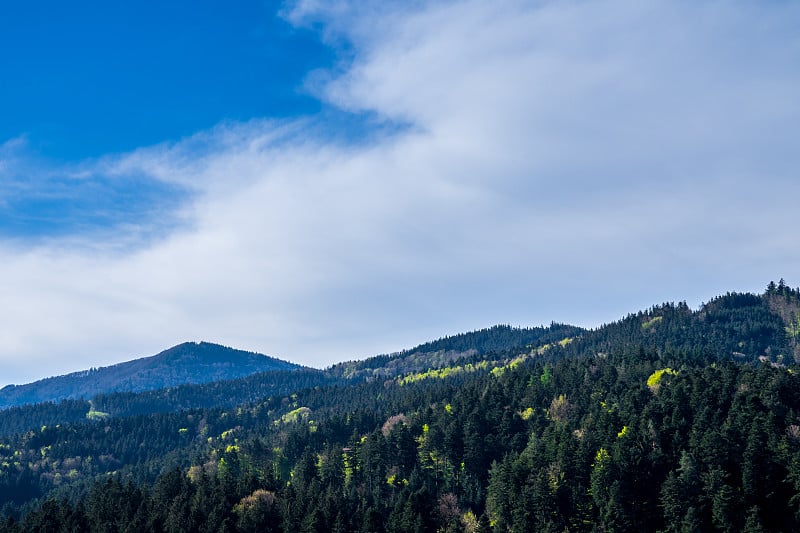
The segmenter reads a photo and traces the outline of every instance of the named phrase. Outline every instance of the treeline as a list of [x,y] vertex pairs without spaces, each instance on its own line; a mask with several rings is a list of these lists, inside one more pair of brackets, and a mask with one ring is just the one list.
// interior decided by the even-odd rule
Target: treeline
[[796,335],[792,335],[790,326],[792,317],[800,317],[800,291],[785,288],[780,297],[785,318],[775,310],[775,297],[769,293],[761,296],[752,294],[730,293],[713,299],[696,311],[692,311],[685,302],[664,304],[630,315],[619,321],[586,333],[568,345],[558,347],[564,357],[582,357],[588,354],[618,353],[623,352],[635,357],[640,350],[655,350],[661,357],[670,357],[672,353],[699,363],[732,360],[747,363],[756,363],[763,360],[784,365],[800,362],[800,353],[795,358]]

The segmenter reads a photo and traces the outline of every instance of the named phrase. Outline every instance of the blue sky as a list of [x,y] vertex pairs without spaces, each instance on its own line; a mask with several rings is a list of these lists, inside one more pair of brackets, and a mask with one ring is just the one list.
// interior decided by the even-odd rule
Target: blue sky
[[229,4],[212,1],[169,1],[128,3],[91,1],[70,4],[54,1],[16,2],[3,7],[0,22],[0,68],[5,73],[0,88],[1,113],[0,138],[7,139],[24,134],[31,149],[53,159],[71,161],[129,150],[191,135],[225,120],[241,121],[264,116],[276,117],[312,113],[320,109],[320,101],[302,91],[305,76],[311,69],[330,67],[336,55],[321,43],[315,31],[293,27],[279,16],[280,3],[242,0]]
[[595,326],[660,302],[685,300],[694,307],[725,290],[760,291],[771,278],[798,284],[800,249],[796,238],[800,126],[800,7],[791,2],[629,1],[624,0],[380,2],[298,0],[293,2],[30,3],[0,7],[0,301],[0,386],[151,354],[188,339],[218,342],[315,366],[407,348],[429,339],[499,323],[535,325],[558,321]]
[[320,112],[322,104],[302,87],[307,74],[314,69],[331,68],[343,53],[323,44],[315,30],[291,26],[281,15],[278,2],[242,1],[227,5],[211,1],[173,1],[130,4],[114,2],[81,2],[76,4],[48,1],[4,5],[0,19],[0,71],[5,73],[0,84],[0,143],[23,139],[26,158],[36,160],[38,169],[24,168],[6,179],[24,183],[4,187],[5,201],[0,207],[0,232],[8,237],[43,237],[114,227],[131,218],[148,218],[158,211],[165,211],[181,198],[181,190],[142,176],[129,177],[121,183],[98,175],[80,181],[64,175],[61,166],[172,140],[178,140],[221,123],[246,121],[255,117],[289,117]]

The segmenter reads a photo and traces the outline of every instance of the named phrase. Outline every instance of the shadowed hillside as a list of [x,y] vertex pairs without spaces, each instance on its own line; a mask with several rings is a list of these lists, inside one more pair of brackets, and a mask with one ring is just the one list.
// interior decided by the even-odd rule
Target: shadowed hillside
[[45,379],[25,385],[10,385],[0,390],[0,408],[66,399],[89,398],[101,393],[122,392],[140,392],[187,384],[205,383],[238,378],[261,372],[299,369],[299,366],[260,354],[238,350],[206,342],[187,342],[168,349],[156,355],[114,365]]

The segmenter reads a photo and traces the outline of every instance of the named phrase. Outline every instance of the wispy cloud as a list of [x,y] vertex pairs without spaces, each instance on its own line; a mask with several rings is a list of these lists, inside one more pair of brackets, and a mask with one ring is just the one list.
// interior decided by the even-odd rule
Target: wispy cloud
[[[104,179],[147,178],[187,192],[176,209],[185,224],[168,223],[161,238],[119,248],[106,233],[99,248],[7,243],[0,248],[2,288],[0,354],[7,360],[65,357],[22,376],[29,377],[147,354],[188,338],[214,340],[318,365],[403,347],[434,336],[501,322],[536,324],[556,319],[592,325],[665,299],[705,299],[724,289],[757,289],[770,278],[797,273],[800,260],[795,233],[800,120],[797,22],[800,8],[783,2],[506,2],[391,3],[368,9],[350,2],[296,2],[286,9],[293,23],[319,27],[324,39],[346,51],[339,70],[311,77],[310,88],[332,108],[329,114],[292,120],[223,124],[187,139],[88,162],[73,171]],[[355,138],[331,132],[343,112],[372,134]],[[160,222],[161,213],[147,212],[146,220]]]
[[60,246],[77,244],[81,241],[92,246],[138,247],[171,230],[181,222],[178,208],[191,192],[178,184],[167,182],[140,170],[136,173],[104,172],[105,165],[90,161],[75,165],[66,165],[45,159],[30,150],[25,137],[6,142],[0,149],[0,238],[17,242],[27,247],[47,244]]

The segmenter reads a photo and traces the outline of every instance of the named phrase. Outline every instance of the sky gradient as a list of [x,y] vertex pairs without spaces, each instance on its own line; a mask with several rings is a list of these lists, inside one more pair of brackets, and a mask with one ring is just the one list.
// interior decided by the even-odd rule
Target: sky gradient
[[693,307],[724,291],[761,291],[771,279],[800,283],[797,206],[800,195],[800,6],[791,2],[630,1],[362,2],[237,2],[234,9],[214,2],[164,2],[115,7],[99,2],[66,7],[51,1],[0,10],[0,274],[0,386],[149,355],[185,340],[208,340],[317,367],[405,348],[433,338],[497,324],[538,325],[558,321],[593,327],[660,302],[685,300]]

